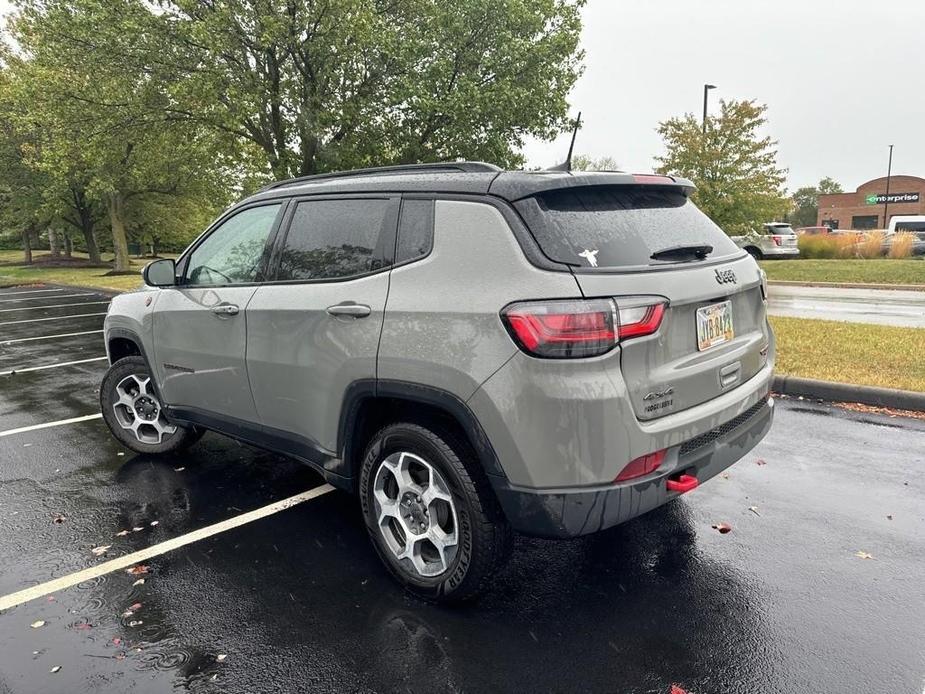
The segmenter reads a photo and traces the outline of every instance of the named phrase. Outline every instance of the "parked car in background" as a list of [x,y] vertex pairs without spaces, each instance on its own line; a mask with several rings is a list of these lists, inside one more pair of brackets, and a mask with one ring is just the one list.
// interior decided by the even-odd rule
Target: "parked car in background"
[[787,223],[772,222],[764,224],[760,232],[753,232],[745,235],[731,237],[735,243],[757,260],[765,258],[794,258],[799,257],[798,238],[791,225]]
[[838,232],[834,230],[830,227],[826,226],[809,226],[798,228],[796,231],[797,235],[807,235],[811,236],[816,235],[827,235]]
[[920,236],[925,235],[925,215],[898,215],[891,218],[887,232],[890,234],[905,231],[914,233]]

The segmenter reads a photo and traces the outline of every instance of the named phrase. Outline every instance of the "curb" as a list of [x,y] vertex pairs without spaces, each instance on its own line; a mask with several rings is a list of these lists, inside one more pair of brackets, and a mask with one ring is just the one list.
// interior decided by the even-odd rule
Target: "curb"
[[816,398],[827,401],[856,403],[893,409],[925,412],[925,393],[877,387],[857,385],[803,378],[792,376],[774,376],[772,390],[781,394]]
[[769,285],[813,287],[822,288],[861,289],[884,290],[907,291],[916,291],[925,292],[925,284],[892,284],[858,283],[820,282],[811,281],[769,280]]

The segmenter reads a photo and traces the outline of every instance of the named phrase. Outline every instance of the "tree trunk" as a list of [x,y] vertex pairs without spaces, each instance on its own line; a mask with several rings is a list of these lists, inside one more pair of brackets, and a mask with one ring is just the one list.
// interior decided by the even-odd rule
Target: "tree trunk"
[[69,234],[64,234],[64,254],[67,258],[71,258],[73,250],[73,242]]
[[33,262],[32,251],[32,240],[31,236],[32,230],[30,228],[23,231],[22,235],[24,254],[24,263],[30,266]]
[[53,258],[57,258],[61,256],[60,240],[55,229],[49,227],[48,232],[50,253]]
[[131,269],[128,253],[125,225],[125,215],[124,196],[117,191],[108,195],[108,204],[113,242],[113,248],[115,257],[113,271],[118,272],[125,272]]

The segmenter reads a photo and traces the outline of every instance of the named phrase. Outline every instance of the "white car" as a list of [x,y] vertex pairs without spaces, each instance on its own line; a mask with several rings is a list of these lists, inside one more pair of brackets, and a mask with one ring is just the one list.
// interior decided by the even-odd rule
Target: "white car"
[[731,237],[734,242],[757,260],[765,258],[799,258],[798,237],[789,223],[772,222],[764,224],[761,232],[754,232],[744,235]]

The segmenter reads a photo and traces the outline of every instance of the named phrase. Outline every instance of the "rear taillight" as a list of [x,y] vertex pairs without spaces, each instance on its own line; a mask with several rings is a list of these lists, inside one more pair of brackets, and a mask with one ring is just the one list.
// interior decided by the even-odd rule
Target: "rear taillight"
[[628,463],[614,480],[614,482],[622,482],[649,474],[660,467],[666,455],[666,448],[652,453],[641,456]]
[[511,304],[501,312],[502,320],[518,346],[525,352],[534,356],[548,358],[581,358],[601,355],[611,350],[620,340],[651,334],[658,330],[665,310],[665,300],[657,297],[631,297],[624,299],[597,299],[562,301],[528,301]]
[[777,235],[773,235],[771,238],[776,246],[781,246],[782,244],[783,239],[782,237]]

